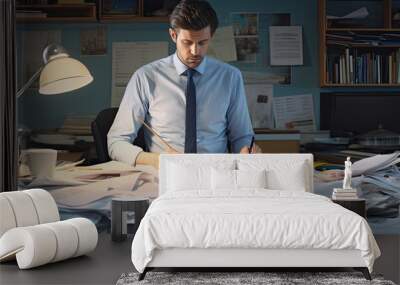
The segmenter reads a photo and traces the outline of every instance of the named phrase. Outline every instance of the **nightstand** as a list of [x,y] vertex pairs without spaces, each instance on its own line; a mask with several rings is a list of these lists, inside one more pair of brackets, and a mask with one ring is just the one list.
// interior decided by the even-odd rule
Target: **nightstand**
[[333,202],[340,205],[345,208],[358,214],[364,218],[366,218],[366,200],[364,199],[344,200],[336,199],[332,199]]

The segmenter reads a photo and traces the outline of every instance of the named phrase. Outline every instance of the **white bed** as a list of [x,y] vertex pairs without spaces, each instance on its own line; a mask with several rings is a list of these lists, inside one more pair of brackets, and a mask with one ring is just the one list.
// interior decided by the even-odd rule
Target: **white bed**
[[358,215],[339,206],[325,197],[313,194],[312,176],[313,170],[313,159],[311,154],[258,154],[250,155],[228,154],[181,154],[177,155],[160,155],[159,197],[154,201],[141,222],[132,244],[132,261],[137,270],[142,273],[139,279],[143,279],[147,270],[157,267],[305,267],[354,267],[362,270],[366,278],[370,277],[374,261],[381,253],[366,221]]

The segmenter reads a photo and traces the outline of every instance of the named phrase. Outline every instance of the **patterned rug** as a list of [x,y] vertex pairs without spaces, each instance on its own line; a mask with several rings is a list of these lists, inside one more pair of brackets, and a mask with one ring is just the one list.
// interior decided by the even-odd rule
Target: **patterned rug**
[[161,285],[165,284],[178,285],[194,284],[233,285],[259,284],[276,285],[314,284],[323,285],[356,285],[360,284],[377,285],[396,285],[391,281],[385,280],[380,276],[372,275],[373,281],[366,280],[360,272],[151,272],[147,273],[144,280],[138,281],[139,273],[132,273],[122,274],[115,285],[139,285],[154,284]]

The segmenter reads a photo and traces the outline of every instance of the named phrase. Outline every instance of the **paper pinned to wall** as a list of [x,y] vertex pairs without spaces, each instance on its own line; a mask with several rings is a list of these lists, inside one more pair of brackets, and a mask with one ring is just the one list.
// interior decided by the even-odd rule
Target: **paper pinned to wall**
[[266,84],[253,84],[249,85],[245,85],[245,88],[248,106],[252,122],[253,128],[273,128],[274,126],[272,106],[273,106],[273,86]]
[[237,60],[237,57],[234,37],[233,34],[233,26],[227,26],[225,27],[221,27],[217,29],[210,43],[208,51],[208,55],[210,56],[226,62],[235,61]]
[[292,129],[302,131],[315,131],[315,120],[314,111],[313,98],[311,94],[306,94],[302,95],[296,95],[277,97],[274,98],[273,105],[275,117],[276,124],[276,128],[281,129]]
[[112,48],[112,89],[111,106],[118,107],[121,101],[127,85],[134,72],[142,66],[158,59],[168,56],[168,42],[114,42]]
[[270,59],[271,65],[303,65],[303,51],[302,30],[302,26],[270,26]]
[[81,55],[107,55],[107,27],[96,27],[98,28],[82,29],[80,31],[80,35]]
[[[21,42],[21,47],[22,47],[20,63],[16,66],[21,66],[23,67],[19,72],[21,80],[19,87],[26,83],[29,79],[40,67],[44,65],[43,58],[43,51],[46,46],[53,43],[57,44],[61,44],[61,30],[42,30],[38,31],[22,31]],[[38,79],[33,83],[32,87],[38,87]]]

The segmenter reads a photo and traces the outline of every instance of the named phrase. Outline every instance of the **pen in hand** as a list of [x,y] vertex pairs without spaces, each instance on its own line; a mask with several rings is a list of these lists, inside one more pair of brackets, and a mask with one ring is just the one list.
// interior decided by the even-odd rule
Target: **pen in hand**
[[254,143],[254,137],[253,135],[249,149],[249,152],[251,155],[253,147]]
[[147,124],[142,120],[140,119],[138,120],[154,135],[166,146],[168,152],[174,153],[178,153],[178,151],[177,151],[163,139],[162,139],[160,135],[155,131]]

